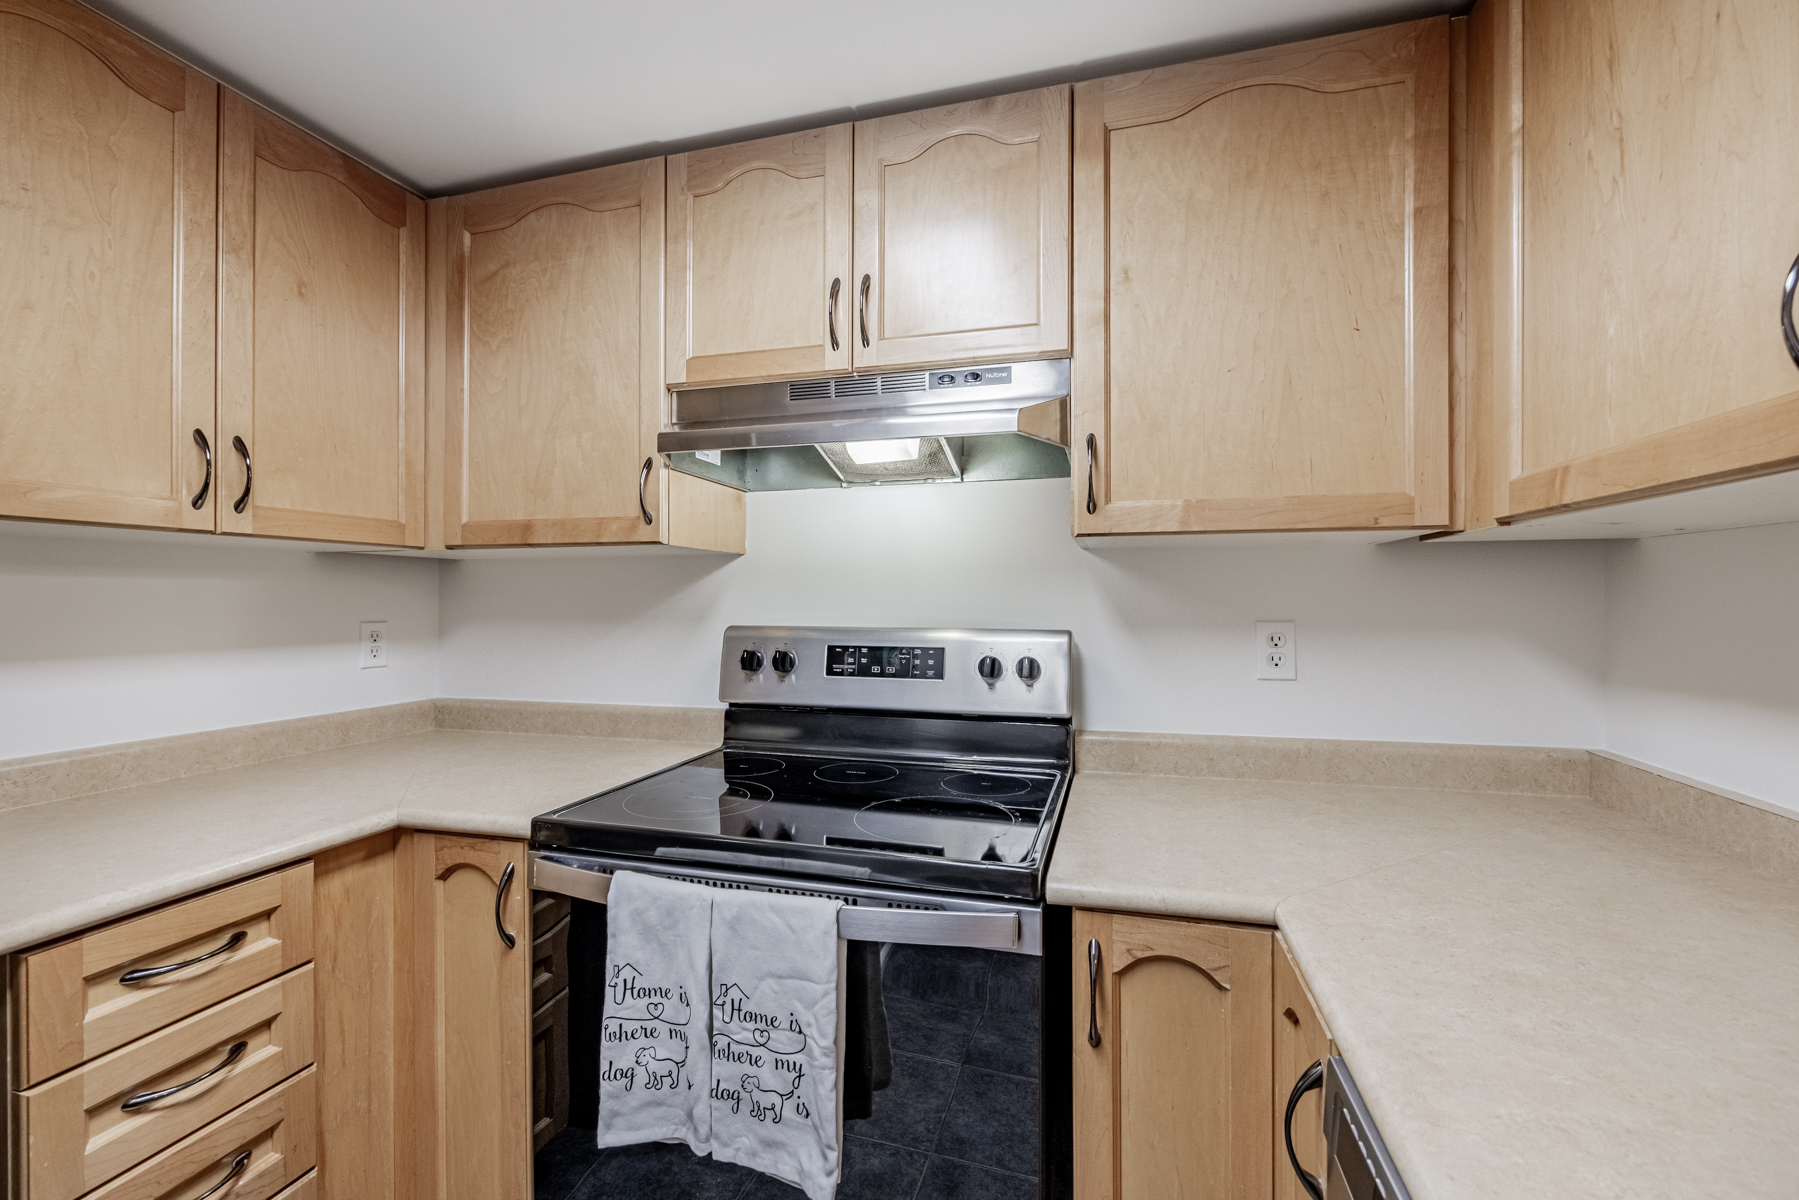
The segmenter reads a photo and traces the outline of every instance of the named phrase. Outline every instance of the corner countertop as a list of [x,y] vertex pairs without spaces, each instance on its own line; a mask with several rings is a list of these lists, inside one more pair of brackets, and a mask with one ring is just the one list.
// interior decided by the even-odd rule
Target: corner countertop
[[1054,903],[1280,926],[1415,1200],[1470,1200],[1488,1197],[1792,1196],[1791,1140],[1799,1109],[1799,882],[1693,845],[1585,798],[1083,772],[1075,778],[1047,884]]
[[0,812],[0,953],[6,953],[375,833],[399,827],[524,838],[534,816],[712,749],[712,743],[552,735],[434,730]]

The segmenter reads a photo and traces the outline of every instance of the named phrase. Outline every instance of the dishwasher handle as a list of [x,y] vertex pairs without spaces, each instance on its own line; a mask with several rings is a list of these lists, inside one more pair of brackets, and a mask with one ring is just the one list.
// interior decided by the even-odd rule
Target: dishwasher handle
[[1324,1073],[1322,1060],[1318,1060],[1309,1066],[1298,1079],[1287,1101],[1283,1125],[1286,1152],[1291,1166],[1301,1186],[1312,1200],[1322,1200],[1323,1192],[1320,1180],[1305,1170],[1299,1162],[1293,1142],[1292,1122],[1298,1103],[1306,1093],[1323,1087]]

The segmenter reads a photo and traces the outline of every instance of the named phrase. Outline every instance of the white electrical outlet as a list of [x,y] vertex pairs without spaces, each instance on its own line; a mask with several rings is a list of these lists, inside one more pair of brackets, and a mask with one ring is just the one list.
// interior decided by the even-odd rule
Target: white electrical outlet
[[1291,621],[1257,621],[1256,628],[1257,661],[1256,680],[1297,680],[1296,623]]
[[359,664],[362,669],[385,668],[389,661],[389,647],[386,621],[381,621],[361,622],[359,644]]

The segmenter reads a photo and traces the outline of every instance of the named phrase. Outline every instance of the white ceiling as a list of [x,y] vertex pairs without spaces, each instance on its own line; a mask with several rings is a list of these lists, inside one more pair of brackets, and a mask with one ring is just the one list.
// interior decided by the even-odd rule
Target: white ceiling
[[912,0],[908,3],[818,3],[805,0],[638,0],[92,0],[103,10],[429,195],[767,132],[983,94],[1056,79],[1071,79],[1466,7],[1455,0]]

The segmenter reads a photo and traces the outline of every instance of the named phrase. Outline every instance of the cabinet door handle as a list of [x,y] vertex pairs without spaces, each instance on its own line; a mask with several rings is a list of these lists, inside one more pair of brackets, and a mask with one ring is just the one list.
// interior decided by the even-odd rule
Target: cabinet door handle
[[1781,310],[1781,318],[1786,347],[1796,366],[1799,366],[1799,330],[1796,330],[1793,313],[1795,291],[1799,286],[1799,258],[1796,258],[1785,280]]
[[234,1181],[247,1167],[251,1158],[251,1151],[247,1150],[239,1154],[232,1164],[226,1175],[219,1182],[194,1200],[207,1200],[222,1191]]
[[834,277],[831,283],[827,308],[828,326],[830,347],[833,352],[839,351],[840,345],[837,324],[838,300],[842,281],[840,277]]
[[1090,1014],[1087,1038],[1089,1046],[1096,1048],[1102,1043],[1097,1023],[1097,989],[1099,980],[1101,955],[1099,939],[1089,939],[1088,959],[1090,994]]
[[191,507],[196,510],[201,509],[205,503],[210,490],[213,476],[213,457],[209,441],[202,429],[196,427],[193,431],[193,440],[202,449],[205,461],[205,473],[202,486],[191,499]]
[[1086,437],[1087,477],[1087,488],[1086,511],[1089,515],[1095,514],[1097,508],[1094,479],[1094,465],[1096,446],[1096,439],[1094,434],[1089,433]]
[[155,1091],[138,1093],[127,1098],[120,1106],[122,1111],[131,1112],[197,1085],[229,1068],[242,1056],[248,1045],[247,1040],[240,1040],[231,1046],[222,1062],[213,1068],[185,1082]]
[[1320,1181],[1300,1166],[1294,1146],[1292,1132],[1293,1115],[1300,1100],[1307,1092],[1323,1087],[1323,1069],[1321,1061],[1314,1061],[1298,1079],[1287,1102],[1284,1119],[1284,1133],[1286,1149],[1290,1164],[1301,1186],[1312,1200],[1322,1200],[1323,1194]]
[[870,347],[870,338],[868,328],[868,306],[870,293],[871,275],[865,273],[860,283],[859,324],[861,346],[866,349]]
[[129,971],[119,977],[119,984],[129,986],[145,982],[177,972],[227,953],[239,946],[247,938],[247,932],[240,930],[230,935],[224,944],[209,952],[185,961],[152,968],[145,968]]
[[516,947],[516,936],[505,928],[503,921],[503,906],[506,894],[512,882],[515,872],[515,863],[508,862],[503,872],[497,887],[494,917],[496,926],[500,939],[509,951]]
[[653,517],[647,507],[645,496],[645,490],[648,478],[652,468],[653,456],[645,459],[641,469],[638,490],[638,495],[641,515],[645,526],[653,525]]
[[245,472],[245,484],[242,494],[233,502],[233,511],[239,514],[244,512],[250,498],[252,486],[252,471],[251,456],[244,441],[240,436],[234,435],[232,443],[234,449],[242,456]]

